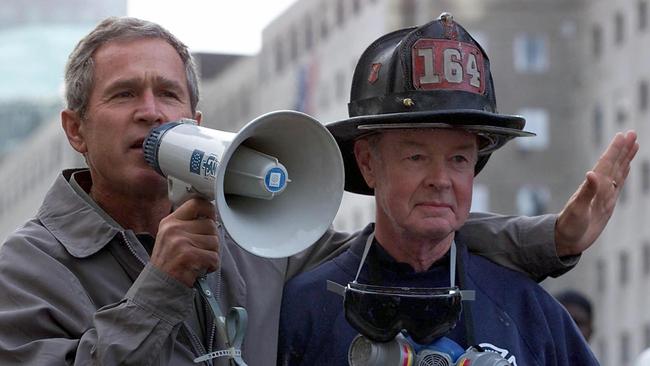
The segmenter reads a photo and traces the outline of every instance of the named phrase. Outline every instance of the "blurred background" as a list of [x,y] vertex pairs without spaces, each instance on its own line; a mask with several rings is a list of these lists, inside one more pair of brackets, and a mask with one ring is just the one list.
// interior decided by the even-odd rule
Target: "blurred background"
[[[45,193],[61,169],[84,164],[70,148],[60,127],[58,114],[62,107],[63,69],[67,56],[78,40],[103,18],[110,15],[130,15],[158,22],[172,31],[193,50],[201,70],[202,96],[200,104],[205,126],[235,132],[252,119],[274,109],[296,109],[312,115],[325,124],[345,118],[353,69],[362,51],[379,36],[399,28],[422,24],[448,10],[480,42],[490,58],[500,112],[525,115],[528,129],[539,134],[534,138],[515,140],[494,155],[475,183],[473,209],[507,214],[530,215],[558,212],[616,132],[634,128],[639,134],[641,147],[611,222],[595,246],[585,253],[576,269],[561,278],[546,280],[543,284],[552,294],[567,289],[578,289],[592,302],[594,315],[593,349],[603,365],[629,365],[642,350],[650,346],[650,226],[645,222],[650,204],[650,155],[644,145],[650,136],[646,124],[650,113],[650,32],[648,0],[266,0],[233,2],[188,0],[182,2],[139,0],[3,0],[0,17],[0,241],[36,212]],[[373,220],[374,207],[368,198],[347,193],[334,225],[338,230],[353,231]]]

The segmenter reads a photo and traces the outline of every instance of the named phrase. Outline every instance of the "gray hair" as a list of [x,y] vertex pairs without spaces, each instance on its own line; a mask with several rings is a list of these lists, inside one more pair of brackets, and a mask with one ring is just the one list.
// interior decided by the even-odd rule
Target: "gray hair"
[[363,139],[367,140],[371,154],[377,159],[381,161],[381,155],[379,149],[379,144],[383,136],[383,132],[376,132],[369,135],[362,137]]
[[178,53],[184,65],[190,99],[191,112],[195,115],[199,97],[199,89],[196,65],[193,58],[189,52],[188,47],[167,30],[155,23],[131,17],[109,17],[104,20],[78,43],[70,55],[65,68],[65,96],[67,104],[67,108],[76,112],[82,117],[85,115],[94,81],[94,66],[92,57],[98,48],[111,41],[145,38],[159,38],[170,44]]

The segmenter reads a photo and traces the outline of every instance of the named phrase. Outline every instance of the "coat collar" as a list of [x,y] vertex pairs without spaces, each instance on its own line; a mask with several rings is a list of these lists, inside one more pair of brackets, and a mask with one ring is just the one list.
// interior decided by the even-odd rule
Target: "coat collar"
[[37,217],[42,223],[66,249],[73,257],[84,258],[92,255],[100,250],[114,238],[122,229],[109,223],[97,210],[72,187],[69,181],[72,175],[77,172],[83,172],[84,169],[64,170],[61,175],[59,175],[46,195],[42,205],[37,213]]

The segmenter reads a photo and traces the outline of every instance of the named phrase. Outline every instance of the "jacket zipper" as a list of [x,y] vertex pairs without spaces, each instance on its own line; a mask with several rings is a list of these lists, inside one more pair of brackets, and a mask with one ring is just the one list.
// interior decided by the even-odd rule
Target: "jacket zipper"
[[[187,334],[191,344],[197,357],[207,353],[200,340],[193,330],[188,326],[186,322],[182,322],[184,330]],[[120,233],[127,247],[133,256],[144,266],[146,266],[146,262],[139,256],[133,247],[129,239],[127,238],[126,234],[122,231]],[[212,362],[208,360],[208,361],[203,362],[207,365],[212,366]]]

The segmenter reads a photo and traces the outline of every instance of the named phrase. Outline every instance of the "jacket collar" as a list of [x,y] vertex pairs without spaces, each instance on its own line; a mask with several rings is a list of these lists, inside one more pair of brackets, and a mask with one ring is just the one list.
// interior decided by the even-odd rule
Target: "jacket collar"
[[42,205],[37,213],[37,217],[42,223],[66,249],[73,257],[84,258],[92,255],[100,250],[122,231],[119,227],[112,225],[103,218],[101,214],[86,201],[71,185],[69,181],[71,176],[76,172],[83,171],[84,169],[64,170],[57,178],[45,197]]

